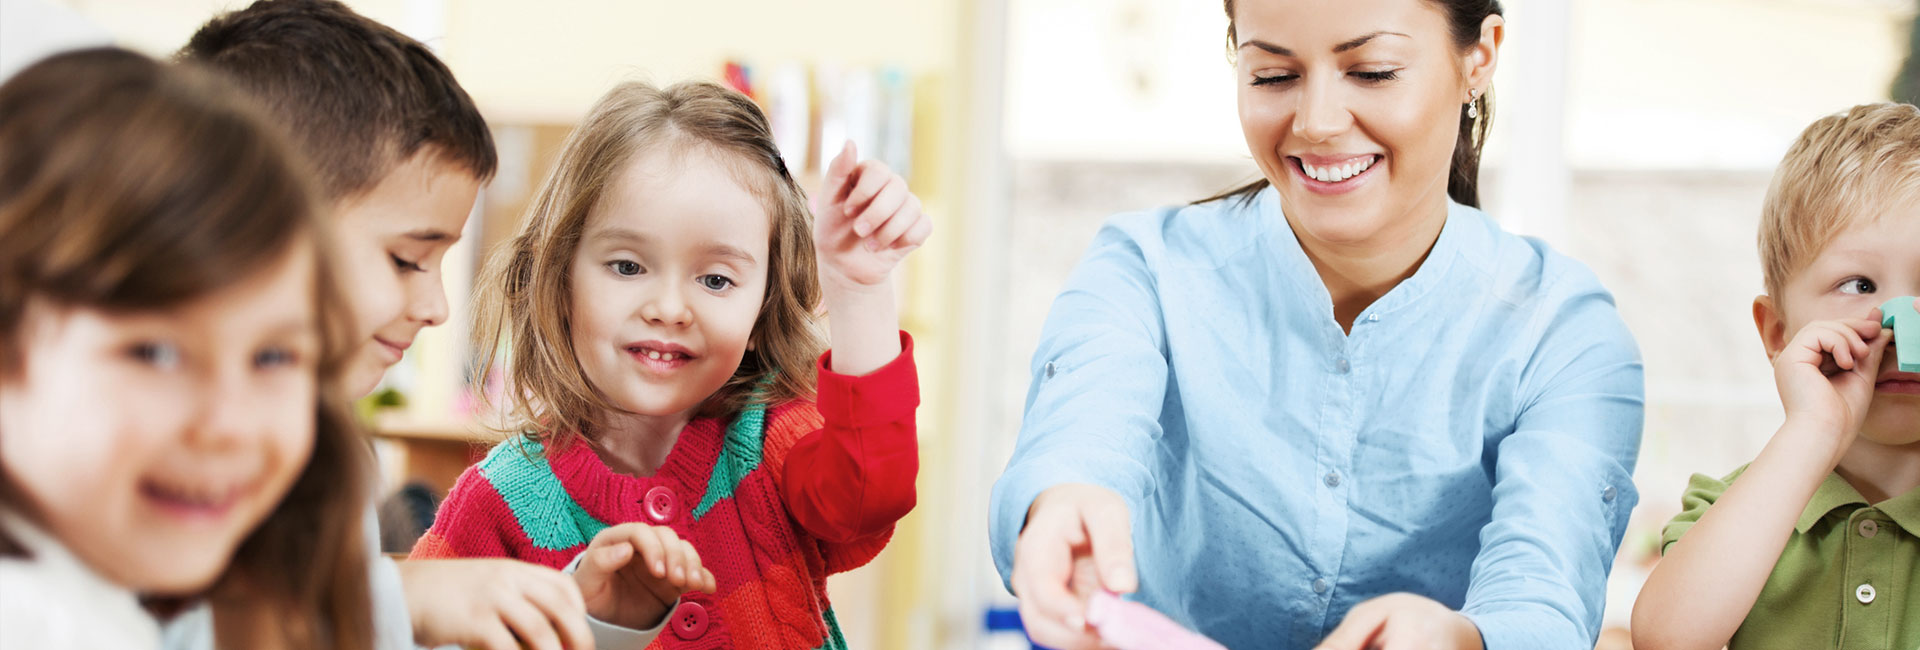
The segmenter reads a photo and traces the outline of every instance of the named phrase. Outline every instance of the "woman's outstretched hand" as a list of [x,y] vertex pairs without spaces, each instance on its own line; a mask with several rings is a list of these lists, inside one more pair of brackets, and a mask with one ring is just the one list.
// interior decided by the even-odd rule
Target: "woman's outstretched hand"
[[1137,590],[1138,584],[1132,548],[1130,514],[1125,500],[1113,491],[1093,485],[1063,484],[1044,490],[1034,499],[1016,546],[1011,582],[1017,597],[1023,626],[1035,643],[1062,650],[1094,650],[1102,646],[1097,635],[1086,626],[1085,616],[1088,600],[1098,589],[1127,594]]
[[1318,650],[1413,650],[1481,650],[1483,646],[1477,626],[1464,615],[1432,599],[1409,593],[1395,593],[1377,597],[1361,602],[1349,611],[1338,627],[1321,642]]

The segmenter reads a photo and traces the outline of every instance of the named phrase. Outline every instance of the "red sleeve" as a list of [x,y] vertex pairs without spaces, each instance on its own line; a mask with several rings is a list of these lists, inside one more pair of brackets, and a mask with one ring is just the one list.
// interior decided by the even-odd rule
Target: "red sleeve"
[[464,558],[481,557],[513,557],[506,538],[516,521],[503,499],[475,465],[464,470],[440,505],[433,524],[412,549],[408,559]]
[[915,414],[919,401],[917,374],[912,358],[912,338],[901,331],[901,354],[886,365],[863,376],[842,375],[829,371],[830,351],[818,361],[817,407],[825,426],[800,438],[788,454],[781,488],[794,519],[814,537],[826,542],[845,542],[887,533],[893,524],[913,508],[918,464]]

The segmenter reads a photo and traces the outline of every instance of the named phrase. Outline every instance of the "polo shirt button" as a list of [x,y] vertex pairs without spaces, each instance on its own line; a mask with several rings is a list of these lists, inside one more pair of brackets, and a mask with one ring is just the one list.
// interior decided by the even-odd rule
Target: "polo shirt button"
[[1879,528],[1875,520],[1868,519],[1860,522],[1858,528],[1859,534],[1864,538],[1872,538],[1876,536]]
[[1862,584],[1857,587],[1855,594],[1858,601],[1863,604],[1871,604],[1874,600],[1876,596],[1876,592],[1874,588],[1871,584]]
[[683,640],[694,640],[703,635],[709,624],[708,613],[704,607],[698,603],[692,602],[683,602],[674,610],[670,626],[675,634]]
[[1336,361],[1336,370],[1340,373],[1344,374],[1350,371],[1350,362],[1346,359],[1343,358]]
[[647,516],[655,525],[665,525],[671,522],[675,513],[676,505],[674,496],[671,489],[665,486],[656,486],[646,493],[643,502]]
[[1329,588],[1327,581],[1323,578],[1317,578],[1312,582],[1311,587],[1316,594],[1324,594]]
[[1338,487],[1341,483],[1341,478],[1337,470],[1328,472],[1323,479],[1325,484],[1326,485],[1331,488]]
[[1603,489],[1602,497],[1604,502],[1609,503],[1614,502],[1617,496],[1617,489],[1613,486],[1608,486]]

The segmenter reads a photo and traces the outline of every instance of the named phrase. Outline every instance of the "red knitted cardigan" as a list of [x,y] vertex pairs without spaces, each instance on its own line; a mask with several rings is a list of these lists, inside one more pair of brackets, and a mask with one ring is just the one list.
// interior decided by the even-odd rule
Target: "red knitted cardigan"
[[517,436],[494,447],[481,462],[464,471],[441,506],[433,526],[412,550],[412,558],[509,557],[563,569],[602,528],[635,521],[671,526],[678,536],[691,542],[717,579],[718,592],[685,594],[650,648],[846,648],[826,595],[826,576],[866,564],[887,544],[895,522],[913,508],[918,464],[914,417],[919,398],[910,337],[902,332],[902,354],[884,367],[858,378],[829,372],[830,353],[819,360],[817,402],[801,400],[748,409],[728,421],[707,417],[688,423],[659,469],[650,477],[617,474],[585,443],[548,450],[533,436]]

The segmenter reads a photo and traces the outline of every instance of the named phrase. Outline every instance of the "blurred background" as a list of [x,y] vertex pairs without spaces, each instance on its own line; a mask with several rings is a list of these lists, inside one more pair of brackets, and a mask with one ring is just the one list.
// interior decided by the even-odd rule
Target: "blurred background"
[[[662,1],[365,0],[348,4],[431,45],[456,73],[494,127],[503,165],[446,267],[455,320],[425,333],[370,404],[390,491],[408,487],[385,518],[391,551],[405,552],[414,523],[405,503],[427,504],[487,442],[466,370],[465,305],[477,259],[512,229],[574,122],[616,81],[710,79],[747,90],[768,108],[792,167],[815,179],[821,155],[848,138],[904,171],[939,228],[903,273],[904,322],[918,340],[923,385],[921,503],[873,565],[835,579],[830,590],[854,648],[1025,648],[1019,632],[998,631],[1012,602],[993,570],[986,545],[986,500],[1017,435],[1029,359],[1049,303],[1101,221],[1115,213],[1193,201],[1255,177],[1238,127],[1221,4],[1211,0],[792,0]],[[1762,286],[1754,240],[1759,207],[1773,167],[1806,123],[1856,104],[1889,99],[1916,37],[1913,0],[1506,0],[1509,36],[1494,87],[1496,115],[1483,175],[1486,208],[1511,231],[1539,237],[1594,268],[1613,292],[1647,359],[1647,428],[1636,479],[1642,494],[1613,576],[1604,647],[1621,647],[1633,596],[1655,558],[1659,528],[1675,513],[1689,473],[1723,474],[1754,457],[1781,416],[1748,305]],[[167,57],[204,21],[240,0],[0,0],[0,77],[54,48],[110,42]]]

